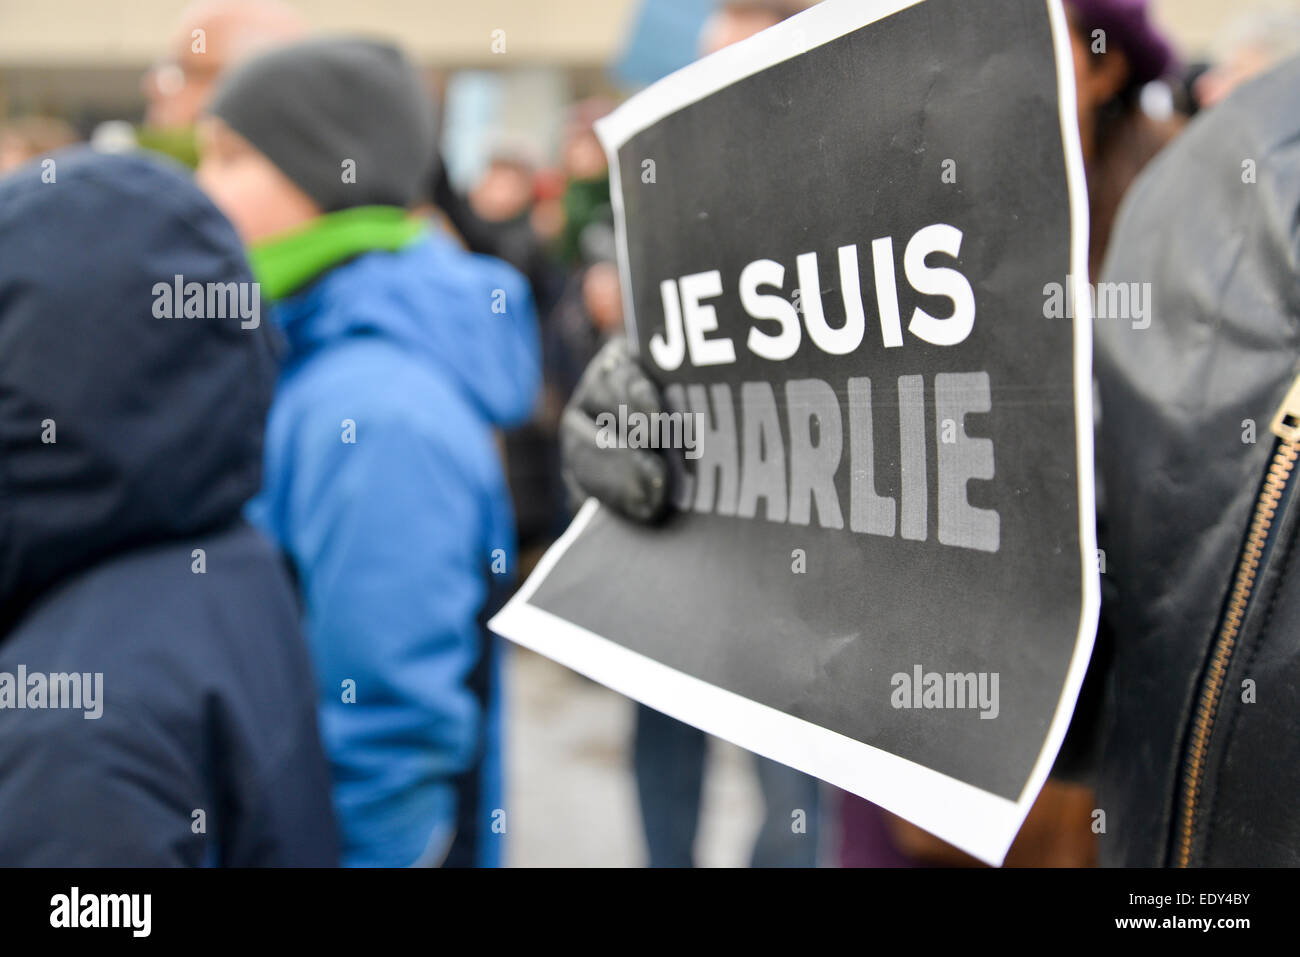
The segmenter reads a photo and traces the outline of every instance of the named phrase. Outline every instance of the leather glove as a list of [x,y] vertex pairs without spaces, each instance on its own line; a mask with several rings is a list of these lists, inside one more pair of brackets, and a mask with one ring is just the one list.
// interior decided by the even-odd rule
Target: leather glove
[[663,411],[659,392],[631,354],[626,338],[618,337],[607,343],[589,364],[561,418],[559,429],[564,482],[575,502],[593,496],[622,515],[646,524],[661,518],[670,508],[670,474],[668,461],[659,449],[603,448],[598,441],[599,429],[596,418],[602,411],[619,415],[619,406],[648,415]]

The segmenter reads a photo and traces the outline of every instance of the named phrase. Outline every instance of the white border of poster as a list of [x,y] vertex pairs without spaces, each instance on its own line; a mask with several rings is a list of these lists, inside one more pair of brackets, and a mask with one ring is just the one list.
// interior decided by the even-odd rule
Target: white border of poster
[[[601,508],[588,499],[562,537],[551,547],[520,590],[490,622],[492,630],[638,701],[723,739],[858,794],[991,865],[1000,865],[1046,779],[1066,734],[1093,647],[1100,600],[1095,529],[1092,396],[1092,313],[1086,284],[1089,231],[1087,196],[1077,123],[1071,41],[1060,0],[1043,0],[1048,6],[1055,45],[1061,125],[1066,160],[1072,228],[1071,262],[1075,281],[1074,330],[1077,452],[1083,602],[1075,647],[1054,717],[1041,751],[1019,799],[1014,802],[921,765],[726,690],[671,668],[530,604],[528,600]],[[636,95],[596,126],[610,160],[611,184],[629,339],[636,342],[617,151],[630,137],[673,112],[759,71],[925,0],[826,0],[796,17],[690,65]]]

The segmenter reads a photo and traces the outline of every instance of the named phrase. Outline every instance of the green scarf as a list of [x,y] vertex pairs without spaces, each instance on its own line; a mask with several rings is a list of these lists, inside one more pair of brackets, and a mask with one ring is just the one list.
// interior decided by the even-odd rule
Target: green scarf
[[326,214],[301,227],[254,244],[248,252],[250,264],[264,296],[276,301],[292,294],[331,268],[362,253],[379,250],[395,251],[413,242],[425,229],[425,223],[409,216],[405,209],[389,206],[363,206]]
[[141,148],[165,155],[193,169],[197,167],[199,161],[196,135],[193,127],[169,128],[142,126],[136,130],[136,143]]

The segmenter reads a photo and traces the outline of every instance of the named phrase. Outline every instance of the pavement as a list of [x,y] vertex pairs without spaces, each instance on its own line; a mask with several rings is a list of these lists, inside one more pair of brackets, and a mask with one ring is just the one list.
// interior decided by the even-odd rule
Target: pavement
[[[631,737],[634,711],[631,701],[533,652],[510,645],[507,668],[507,864],[519,867],[644,867],[646,860],[634,780],[631,771]],[[706,768],[701,822],[696,845],[697,866],[746,867],[763,808],[750,754],[718,739],[712,739]]]

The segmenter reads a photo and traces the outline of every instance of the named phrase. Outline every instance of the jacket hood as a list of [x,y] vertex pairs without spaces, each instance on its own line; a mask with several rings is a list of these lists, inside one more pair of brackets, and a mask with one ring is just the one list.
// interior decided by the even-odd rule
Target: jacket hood
[[395,252],[371,252],[333,269],[304,290],[278,303],[273,314],[290,342],[291,363],[349,336],[382,336],[411,351],[455,385],[489,422],[502,427],[516,424],[530,416],[540,381],[538,334],[531,292],[525,280],[514,268],[494,258],[468,253],[445,234],[426,231],[415,242]]
[[[276,372],[273,331],[214,301],[211,284],[238,283],[250,304],[258,300],[235,230],[180,169],[143,156],[107,156],[73,149],[0,178],[0,628],[8,625],[37,595],[71,574],[125,549],[191,536],[229,524],[260,485],[262,433]],[[186,289],[204,289],[200,316],[186,317],[173,296],[178,276]]]

